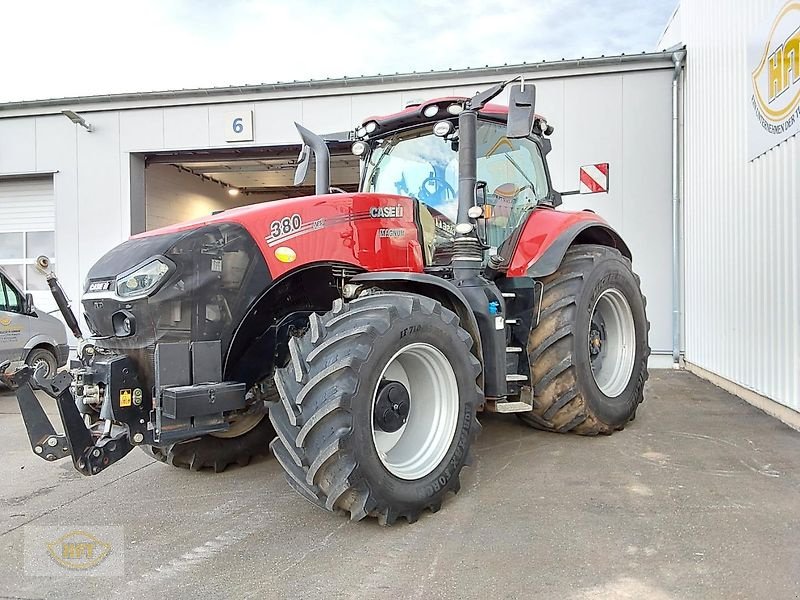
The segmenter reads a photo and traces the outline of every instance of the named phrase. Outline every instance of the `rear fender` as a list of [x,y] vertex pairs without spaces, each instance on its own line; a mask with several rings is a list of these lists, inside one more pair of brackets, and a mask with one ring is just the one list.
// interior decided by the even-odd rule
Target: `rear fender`
[[523,227],[510,261],[507,276],[512,277],[527,276],[539,278],[553,274],[558,268],[570,246],[580,243],[591,243],[615,248],[628,258],[633,258],[630,250],[619,234],[604,220],[593,212],[564,212],[546,209],[536,209]]

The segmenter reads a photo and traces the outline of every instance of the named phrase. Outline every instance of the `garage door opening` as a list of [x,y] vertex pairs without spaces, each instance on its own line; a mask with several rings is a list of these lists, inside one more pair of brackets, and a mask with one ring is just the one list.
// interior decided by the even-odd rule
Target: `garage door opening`
[[[310,169],[304,185],[294,187],[293,182],[300,145],[272,147],[185,151],[144,155],[143,210],[139,214],[139,230],[150,230],[193,219],[199,218],[236,207],[314,194],[314,180],[313,165]],[[350,142],[329,142],[331,154],[331,185],[346,191],[355,191],[359,186],[359,159],[349,151]],[[135,188],[132,184],[132,206],[135,202]]]

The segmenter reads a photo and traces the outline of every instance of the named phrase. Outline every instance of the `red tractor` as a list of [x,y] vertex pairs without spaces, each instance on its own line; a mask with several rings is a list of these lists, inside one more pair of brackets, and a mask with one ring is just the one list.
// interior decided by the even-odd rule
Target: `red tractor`
[[[93,476],[139,445],[157,459],[181,468],[221,470],[233,463],[243,465],[270,446],[292,487],[312,503],[356,520],[373,515],[386,525],[402,517],[412,523],[424,509],[438,511],[447,492],[455,492],[479,428],[478,412],[515,413],[526,424],[544,430],[594,435],[624,428],[642,400],[649,352],[645,303],[626,243],[595,213],[556,211],[562,196],[552,189],[546,161],[553,127],[534,112],[535,86],[512,85],[508,107],[488,104],[510,81],[468,98],[441,98],[387,116],[370,118],[354,131],[352,149],[362,160],[361,192],[344,194],[329,188],[329,155],[323,139],[298,126],[304,142],[297,179],[302,181],[313,154],[316,165],[316,195],[238,208],[203,219],[137,235],[106,254],[89,270],[82,301],[91,336],[82,341],[72,371],[49,378],[26,367],[11,376],[34,452],[49,461],[69,456],[80,473]],[[36,386],[56,398],[65,432],[57,435],[32,391]],[[71,330],[80,338],[82,334],[53,273],[47,278]]]

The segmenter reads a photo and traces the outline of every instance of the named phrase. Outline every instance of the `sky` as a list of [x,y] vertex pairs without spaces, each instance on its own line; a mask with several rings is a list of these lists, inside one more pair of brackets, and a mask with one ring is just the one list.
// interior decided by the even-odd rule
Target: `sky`
[[84,95],[223,86],[486,66],[637,52],[653,50],[678,0],[519,0],[504,2],[481,0],[438,1],[434,0],[215,0],[59,0],[0,0],[0,102]]

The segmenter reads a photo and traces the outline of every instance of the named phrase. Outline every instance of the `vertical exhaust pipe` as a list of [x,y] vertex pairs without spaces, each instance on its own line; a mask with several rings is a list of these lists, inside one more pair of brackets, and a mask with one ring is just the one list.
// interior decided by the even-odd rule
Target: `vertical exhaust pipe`
[[309,150],[313,151],[315,158],[315,194],[321,195],[330,193],[330,155],[329,150],[323,138],[297,123],[294,123],[304,143],[304,147],[301,153],[294,182],[296,186],[302,184],[305,179],[310,161]]
[[477,175],[476,171],[477,159],[476,137],[477,133],[477,111],[467,109],[459,114],[459,138],[458,169],[459,175],[457,224],[470,224],[468,210],[474,203]]

